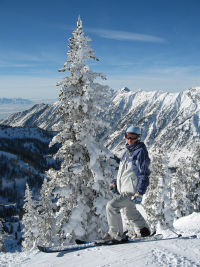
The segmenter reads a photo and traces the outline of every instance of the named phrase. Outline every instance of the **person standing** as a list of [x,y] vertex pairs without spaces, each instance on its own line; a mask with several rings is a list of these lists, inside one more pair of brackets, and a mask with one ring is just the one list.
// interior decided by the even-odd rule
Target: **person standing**
[[119,193],[112,199],[112,200],[108,202],[106,208],[107,218],[109,229],[108,233],[104,235],[103,240],[107,241],[112,240],[117,241],[121,241],[124,239],[123,232],[123,228],[122,219],[120,211],[123,208],[126,216],[129,221],[130,225],[134,228],[135,233],[137,237],[144,237],[150,235],[150,231],[148,226],[145,220],[141,214],[136,208],[136,204],[140,204],[143,196],[146,191],[149,184],[149,178],[150,172],[149,168],[150,162],[147,149],[144,143],[140,141],[141,132],[139,127],[132,125],[127,130],[125,134],[126,142],[126,150],[123,155],[120,162],[117,178],[111,185],[111,190]]

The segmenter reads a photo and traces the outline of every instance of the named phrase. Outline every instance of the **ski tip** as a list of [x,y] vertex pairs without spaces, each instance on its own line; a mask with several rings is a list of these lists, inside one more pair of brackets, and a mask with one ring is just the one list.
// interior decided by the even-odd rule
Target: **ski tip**
[[39,246],[37,246],[38,250],[42,252],[49,253],[51,252],[47,247]]
[[149,235],[152,236],[156,235],[156,231],[154,231]]
[[81,244],[85,244],[86,242],[82,240],[77,239],[75,240],[76,244],[80,245]]
[[38,245],[37,247],[40,251],[45,252],[46,252],[46,251],[45,247],[41,246]]

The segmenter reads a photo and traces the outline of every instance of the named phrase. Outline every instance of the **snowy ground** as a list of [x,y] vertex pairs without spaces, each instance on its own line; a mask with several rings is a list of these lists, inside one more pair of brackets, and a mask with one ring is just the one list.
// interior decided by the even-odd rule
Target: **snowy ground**
[[[150,266],[155,267],[166,266],[177,267],[184,266],[200,267],[200,213],[194,213],[186,217],[180,219],[175,222],[176,231],[180,231],[185,236],[196,234],[198,238],[196,239],[178,239],[150,241],[119,245],[110,247],[103,247],[91,248],[77,252],[65,253],[56,253],[48,254],[40,252],[36,250],[29,252],[0,254],[0,266],[16,266],[39,267],[44,266],[52,267],[57,266],[62,267],[66,266],[71,267],[116,267],[129,266],[133,267]],[[169,232],[164,232],[165,236],[169,236]]]

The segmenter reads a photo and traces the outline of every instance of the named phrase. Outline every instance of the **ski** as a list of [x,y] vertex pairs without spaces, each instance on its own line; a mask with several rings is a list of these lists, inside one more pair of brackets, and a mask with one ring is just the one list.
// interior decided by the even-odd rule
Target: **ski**
[[124,244],[130,243],[143,241],[146,240],[157,240],[162,239],[163,236],[161,235],[156,235],[147,237],[131,239],[124,241],[106,241],[102,240],[88,241],[78,240],[77,238],[76,243],[78,244],[63,246],[55,246],[49,247],[41,246],[37,246],[39,250],[46,253],[59,252],[71,252],[85,249],[100,246],[108,246]]
[[85,249],[89,248],[96,247],[96,244],[91,242],[88,244],[83,244],[79,245],[75,244],[76,245],[59,246],[54,246],[50,247],[40,246],[38,244],[37,248],[41,251],[46,253],[61,252],[71,252]]
[[154,233],[149,236],[145,237],[135,238],[132,239],[130,238],[126,240],[118,241],[106,241],[102,240],[88,241],[81,240],[77,239],[75,240],[76,244],[89,244],[93,242],[98,245],[103,245],[116,244],[120,243],[119,244],[130,242],[128,243],[133,242],[137,240],[142,240],[146,239],[150,240],[150,238],[158,239],[163,237],[162,236],[161,234],[157,234],[157,235]]
[[50,246],[52,247],[38,246],[38,248],[39,250],[46,253],[61,252],[69,253],[70,252],[74,252],[85,249],[101,246],[109,246],[126,244],[144,242],[149,242],[166,240],[179,239],[194,239],[198,237],[196,235],[188,236],[184,237],[184,236],[164,238],[162,234],[152,236],[139,238],[131,239],[130,239],[126,241],[118,242],[120,241],[107,241],[101,240],[91,241],[87,241],[77,240],[77,244],[78,242],[79,244],[63,246]]

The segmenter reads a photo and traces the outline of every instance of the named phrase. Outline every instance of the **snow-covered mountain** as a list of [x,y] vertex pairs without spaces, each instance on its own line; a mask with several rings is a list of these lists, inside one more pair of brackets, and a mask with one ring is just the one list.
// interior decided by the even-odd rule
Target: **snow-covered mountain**
[[[149,92],[143,91],[134,91],[125,87],[115,93],[108,107],[103,115],[106,122],[110,125],[110,129],[105,134],[105,145],[115,154],[120,157],[124,147],[124,134],[128,125],[133,124],[139,125],[142,129],[142,140],[144,140],[148,147],[153,149],[160,146],[170,154],[170,158],[174,165],[176,160],[182,155],[191,155],[193,151],[193,146],[200,141],[200,87],[193,88],[179,93],[170,93],[159,91],[153,91]],[[14,114],[3,120],[0,123],[6,125],[15,126],[38,127],[50,130],[53,125],[57,123],[59,119],[59,115],[56,111],[58,106],[58,101],[53,104],[41,104],[33,106],[31,109]]]
[[34,102],[28,99],[20,98],[0,98],[0,104],[34,104]]
[[50,168],[57,166],[55,160],[52,159],[52,155],[57,151],[58,147],[49,148],[49,143],[55,134],[54,132],[50,132],[37,128],[28,128],[4,126],[0,126],[0,199],[0,203],[4,204],[11,203],[17,203],[18,207],[22,207],[25,187],[27,181],[34,191],[35,196],[39,194],[40,187],[44,178],[44,172]]
[[46,130],[50,130],[54,124],[58,122],[59,118],[59,114],[56,111],[56,110],[58,106],[58,102],[56,102],[52,104],[37,104],[30,108],[30,109],[12,114],[7,118],[0,121],[0,124],[4,125],[8,125],[14,127],[39,127]]
[[148,92],[140,91],[133,91],[123,88],[113,99],[111,104],[106,113],[107,121],[109,118],[112,131],[106,139],[106,146],[117,155],[120,156],[124,147],[124,140],[123,136],[128,125],[135,124],[142,128],[142,138],[149,148],[161,147],[171,154],[171,161],[177,158],[184,153],[188,153],[188,155],[192,153],[192,149],[196,143],[200,141],[200,88],[192,88],[186,91],[178,93],[166,93],[159,91]]

